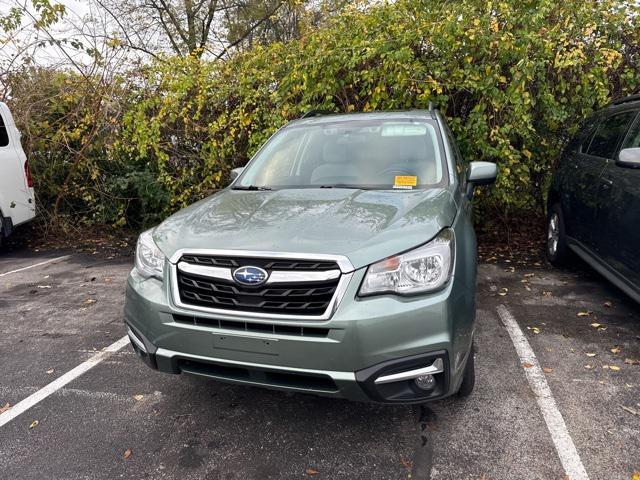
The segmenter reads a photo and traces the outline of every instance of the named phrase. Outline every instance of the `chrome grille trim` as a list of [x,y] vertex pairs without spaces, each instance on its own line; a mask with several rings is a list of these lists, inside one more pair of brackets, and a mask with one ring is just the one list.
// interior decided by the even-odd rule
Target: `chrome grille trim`
[[[324,271],[272,271],[265,284],[284,283],[288,283],[292,282],[296,283],[326,281],[338,278],[340,275],[340,270],[328,270]],[[233,269],[221,267],[194,265],[181,261],[177,264],[177,268],[182,272],[230,281],[233,281],[232,273]]]
[[206,266],[194,265],[184,262],[179,262],[177,267],[180,271],[192,274],[221,279],[229,281],[233,281],[232,274],[232,270],[226,268],[220,267]]
[[340,270],[330,270],[326,271],[311,272],[289,271],[273,271],[270,275],[265,284],[282,283],[288,283],[292,282],[297,283],[326,281],[338,278],[340,275]]
[[330,261],[335,261],[338,265],[342,273],[349,273],[354,271],[355,269],[348,258],[342,255],[326,254],[299,253],[293,252],[254,251],[244,250],[212,249],[180,249],[169,258],[169,262],[173,264],[177,264],[183,255],[204,255],[232,257],[287,259]]

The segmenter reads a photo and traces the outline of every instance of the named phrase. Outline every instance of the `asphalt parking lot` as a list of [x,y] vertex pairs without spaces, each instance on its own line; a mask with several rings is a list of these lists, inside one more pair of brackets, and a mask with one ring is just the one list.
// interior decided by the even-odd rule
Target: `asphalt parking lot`
[[[0,479],[111,479],[115,478],[246,479],[306,478],[347,479],[631,479],[640,465],[640,308],[586,267],[561,272],[544,265],[512,266],[508,263],[486,263],[479,266],[476,391],[466,400],[453,398],[418,407],[379,406],[224,384],[156,373],[142,364],[125,341],[122,319],[124,285],[132,260],[62,251],[0,251],[0,412]],[[73,379],[61,387],[46,386],[71,372]],[[79,376],[73,369],[93,358],[96,363]]]

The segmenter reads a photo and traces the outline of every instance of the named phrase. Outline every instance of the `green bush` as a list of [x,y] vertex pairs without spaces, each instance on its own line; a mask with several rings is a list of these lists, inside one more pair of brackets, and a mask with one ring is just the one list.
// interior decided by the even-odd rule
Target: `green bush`
[[[424,108],[432,101],[448,118],[466,160],[489,160],[500,164],[497,186],[480,195],[479,200],[485,206],[500,205],[501,211],[542,210],[546,182],[562,147],[584,116],[618,96],[633,92],[640,84],[640,9],[621,0],[568,0],[560,3],[546,0],[465,1],[401,0],[366,8],[356,4],[321,29],[307,32],[300,41],[259,46],[226,62],[211,62],[196,58],[163,58],[121,79],[107,93],[119,110],[109,109],[102,101],[93,120],[101,125],[98,135],[90,136],[93,145],[71,163],[52,158],[48,148],[38,144],[57,133],[27,128],[39,172],[48,172],[37,184],[47,198],[57,198],[62,190],[65,204],[58,203],[56,214],[72,213],[79,221],[137,225],[151,222],[225,185],[229,169],[243,164],[276,129],[313,107],[340,112]],[[80,144],[94,125],[82,114],[73,116]],[[55,100],[38,117],[40,123],[68,107]],[[105,94],[100,88],[91,88],[95,95]]]

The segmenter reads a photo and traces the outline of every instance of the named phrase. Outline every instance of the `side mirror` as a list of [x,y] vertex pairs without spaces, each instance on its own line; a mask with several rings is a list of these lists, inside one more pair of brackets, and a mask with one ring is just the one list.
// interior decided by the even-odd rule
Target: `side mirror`
[[235,181],[237,177],[241,174],[244,169],[244,167],[240,167],[238,168],[232,169],[229,174],[230,180],[231,183]]
[[467,178],[467,196],[472,199],[473,196],[473,191],[475,187],[494,183],[497,176],[497,164],[490,162],[479,161],[475,162],[471,162],[469,166],[469,170]]
[[632,168],[640,168],[640,148],[627,148],[620,151],[617,159],[616,164],[621,167]]

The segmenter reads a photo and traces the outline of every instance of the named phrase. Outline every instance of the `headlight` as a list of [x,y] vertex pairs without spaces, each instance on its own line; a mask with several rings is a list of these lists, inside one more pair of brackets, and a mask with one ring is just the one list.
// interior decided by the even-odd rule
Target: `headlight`
[[369,266],[359,293],[362,296],[381,293],[410,294],[427,292],[439,289],[447,283],[451,275],[455,250],[453,230],[446,228],[429,243],[403,254],[391,257]]
[[135,264],[136,268],[141,275],[148,278],[155,277],[162,280],[165,257],[153,240],[151,230],[147,230],[140,235],[137,243],[135,259]]

